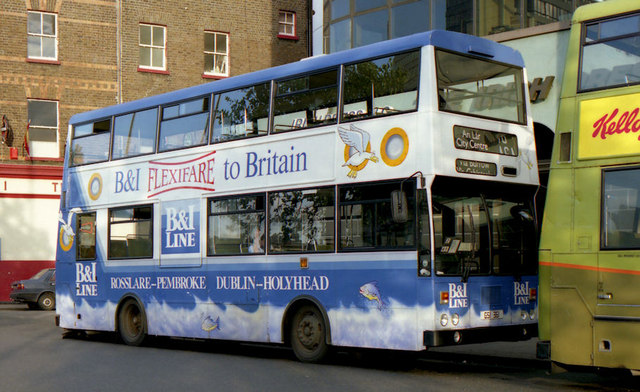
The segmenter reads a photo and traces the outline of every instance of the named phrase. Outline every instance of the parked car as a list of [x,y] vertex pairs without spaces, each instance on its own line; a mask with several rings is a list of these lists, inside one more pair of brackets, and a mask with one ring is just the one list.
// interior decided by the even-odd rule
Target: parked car
[[18,281],[11,283],[11,288],[10,299],[15,302],[20,303],[26,303],[30,309],[35,309],[39,308],[43,310],[51,310],[55,308],[55,268],[48,268],[40,271],[29,279]]

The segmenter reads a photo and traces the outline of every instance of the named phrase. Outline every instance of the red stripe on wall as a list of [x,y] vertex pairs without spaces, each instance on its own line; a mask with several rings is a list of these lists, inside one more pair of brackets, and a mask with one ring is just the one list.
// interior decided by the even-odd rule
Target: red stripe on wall
[[6,302],[10,301],[9,292],[10,294],[10,284],[15,281],[27,279],[34,275],[39,271],[45,268],[51,268],[55,267],[55,260],[2,260],[0,263],[0,302]]
[[0,193],[0,198],[9,198],[32,199],[60,199],[60,195],[51,194],[28,194],[8,193]]
[[62,180],[62,166],[29,165],[20,165],[0,164],[0,177],[13,178],[36,179],[43,179]]

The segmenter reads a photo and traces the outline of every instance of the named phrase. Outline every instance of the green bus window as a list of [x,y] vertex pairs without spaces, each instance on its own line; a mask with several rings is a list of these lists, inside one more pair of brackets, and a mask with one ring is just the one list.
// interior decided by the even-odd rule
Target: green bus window
[[209,115],[209,97],[205,97],[162,108],[162,120],[160,125],[159,144],[158,150],[161,152],[206,144],[207,142]]
[[611,170],[603,170],[603,180],[601,230],[601,249],[640,249],[640,168],[633,169]]
[[76,229],[76,260],[95,260],[96,256],[96,215],[95,211],[90,213],[77,214]]
[[251,195],[209,200],[208,235],[207,256],[220,255],[265,254],[265,195]]
[[278,192],[269,194],[269,251],[275,253],[294,253],[332,251],[334,247],[334,188],[315,189]]
[[592,90],[631,85],[640,83],[640,14],[598,21],[585,25],[581,47],[581,68],[579,76],[579,91]]
[[158,109],[156,108],[128,114],[114,118],[114,135],[112,151],[112,159],[117,159],[151,153],[155,152],[156,142],[157,121]]
[[74,129],[71,150],[71,166],[74,166],[99,162],[107,161],[109,157],[109,151],[111,124],[111,119],[105,119],[97,122],[79,125],[75,125]]
[[304,76],[289,80],[276,82],[276,96],[274,100],[274,119],[273,132],[282,132],[295,129],[335,123],[337,115],[337,107],[338,91],[337,87],[338,73],[337,69],[317,74]]
[[267,83],[231,91],[214,96],[214,113],[211,142],[214,143],[257,136],[266,135],[268,130],[269,107],[271,90],[270,83]]
[[108,258],[113,259],[136,258],[151,258],[153,254],[153,206],[149,205],[145,206],[141,206],[109,209],[109,221]]
[[343,104],[342,119],[346,120],[366,118],[377,116],[401,113],[417,109],[420,59],[420,51],[410,52],[345,66],[343,97]]

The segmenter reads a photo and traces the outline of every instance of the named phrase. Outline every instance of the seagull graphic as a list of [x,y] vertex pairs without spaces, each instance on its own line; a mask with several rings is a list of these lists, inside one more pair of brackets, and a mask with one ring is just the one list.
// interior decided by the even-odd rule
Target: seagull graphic
[[338,127],[338,131],[341,138],[344,143],[355,150],[355,151],[342,166],[351,168],[347,176],[351,178],[355,179],[359,170],[357,167],[367,160],[378,162],[378,158],[376,157],[374,152],[366,151],[368,144],[369,146],[370,137],[369,133],[351,124],[349,128],[343,127]]
[[72,208],[68,213],[67,221],[65,222],[63,218],[63,216],[61,210],[58,215],[58,219],[62,224],[62,229],[67,237],[67,238],[71,238],[75,236],[75,234],[72,225],[73,221],[72,223],[74,213],[79,213],[83,211],[81,209],[76,207],[77,208]]

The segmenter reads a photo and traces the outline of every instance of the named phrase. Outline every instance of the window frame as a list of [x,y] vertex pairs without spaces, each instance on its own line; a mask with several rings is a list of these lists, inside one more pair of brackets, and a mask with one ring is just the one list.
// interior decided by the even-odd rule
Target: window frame
[[[272,96],[270,100],[271,107],[270,112],[271,114],[269,134],[277,134],[329,125],[337,125],[338,121],[340,106],[340,96],[342,67],[340,65],[332,67],[319,69],[314,71],[296,75],[281,79],[273,79],[273,89]],[[294,123],[290,129],[280,130],[276,130],[275,118],[279,116],[285,116],[295,112],[280,114],[276,114],[276,110],[279,108],[278,103],[279,98],[311,95],[315,93],[328,90],[334,88],[336,89],[335,102],[335,108],[336,112],[334,117],[315,122],[309,125],[309,118],[303,123],[305,124],[298,127]],[[280,83],[284,83],[306,78],[308,81],[317,76],[333,72],[336,71],[336,79],[335,84],[312,88],[301,89],[293,92],[279,93],[278,88]]]
[[[141,48],[148,48],[150,51],[150,65],[143,65],[141,57],[139,53],[138,66],[138,71],[147,72],[168,74],[167,59],[167,26],[158,24],[140,22],[138,31],[139,33],[138,49],[140,54]],[[163,62],[161,67],[153,65],[153,49],[162,49],[163,57]],[[163,32],[163,41],[162,46],[154,45],[153,38],[153,34],[154,28],[161,28]],[[141,42],[142,36],[142,26],[148,26],[151,30],[151,44],[144,44]]]
[[[338,119],[338,123],[347,123],[355,121],[360,121],[373,119],[416,112],[420,106],[421,90],[421,76],[422,72],[421,65],[421,54],[422,52],[420,48],[416,48],[404,51],[394,52],[380,56],[363,59],[355,62],[346,62],[341,65],[341,74],[339,77],[339,84],[338,88],[340,97],[339,100]],[[355,115],[347,117],[345,114],[345,106],[353,103],[345,103],[346,93],[346,86],[347,68],[358,65],[368,63],[387,58],[406,55],[413,53],[417,54],[419,63],[417,67],[417,73],[416,77],[417,83],[415,91],[416,95],[416,103],[415,107],[409,110],[403,110],[396,112],[375,114],[377,113],[368,113],[360,115]]]
[[[31,134],[28,135],[27,140],[29,146],[30,156],[33,158],[50,158],[55,159],[60,158],[60,105],[58,100],[37,99],[29,98],[27,100],[27,112],[29,120],[28,130],[30,131],[34,129],[41,130],[50,130],[55,132],[55,141],[46,141],[32,140]],[[34,125],[31,121],[31,116],[29,113],[29,105],[31,101],[55,103],[55,111],[56,125],[55,127],[40,125]],[[50,143],[55,144],[55,152],[54,156],[46,156],[34,154],[33,143],[34,141],[44,143]]]
[[[344,184],[337,186],[336,195],[335,217],[337,228],[335,235],[335,245],[337,253],[370,252],[392,252],[417,251],[419,246],[418,209],[418,193],[415,179],[407,179],[403,180],[386,180],[371,182]],[[373,187],[384,187],[410,190],[411,194],[407,194],[408,220],[403,223],[391,222],[394,224],[405,224],[409,230],[413,231],[412,239],[413,243],[407,246],[398,245],[394,246],[375,244],[368,246],[352,246],[350,247],[343,245],[343,226],[342,207],[350,205],[367,205],[382,206],[385,202],[391,203],[391,192],[388,199],[367,199],[362,203],[352,202],[348,203],[342,202],[342,193],[345,189],[352,188],[362,188],[366,189]],[[378,234],[384,232],[380,229],[383,225],[376,221],[371,229],[373,234],[372,238],[376,238]]]
[[[58,28],[58,14],[56,13],[45,12],[33,10],[27,10],[27,42],[29,37],[37,37],[39,40],[39,48],[40,56],[30,56],[27,43],[27,60],[29,61],[50,63],[59,64],[58,58],[59,54],[58,45],[59,47]],[[53,34],[45,34],[43,31],[43,15],[49,15],[53,16],[55,25]],[[40,18],[40,33],[29,32],[29,14],[39,14]],[[43,55],[43,39],[45,38],[54,40],[54,56],[52,57]]]
[[[171,102],[160,106],[158,117],[156,136],[156,153],[162,153],[203,146],[210,144],[211,135],[212,107],[212,101],[213,97],[210,93],[202,96],[194,97],[184,100],[175,102]],[[194,117],[206,113],[206,121],[204,129],[204,135],[203,142],[197,144],[193,144],[188,146],[184,145],[174,148],[168,148],[161,149],[161,141],[163,137],[162,130],[163,122],[173,121],[190,117]],[[168,108],[192,102],[200,101],[201,100],[207,100],[206,110],[203,110],[195,112],[189,112],[185,114],[179,114],[164,119],[165,111]]]
[[[607,221],[606,212],[607,212],[606,203],[606,197],[609,193],[606,193],[606,182],[605,182],[607,173],[618,173],[628,171],[636,171],[640,174],[640,166],[636,165],[637,166],[619,167],[614,167],[602,168],[601,173],[600,198],[600,216],[599,220],[600,240],[599,247],[600,251],[619,251],[640,250],[640,244],[633,246],[607,246],[609,232],[605,229]],[[636,211],[633,218],[636,232],[640,229],[640,200],[637,200]]]
[[588,27],[602,24],[635,16],[640,17],[640,12],[636,11],[613,16],[609,16],[604,18],[591,20],[583,22],[581,26],[579,56],[577,78],[577,84],[576,89],[577,93],[582,93],[605,90],[621,87],[633,86],[640,84],[640,80],[632,83],[614,84],[588,88],[582,88],[583,80],[584,51],[585,47],[593,46],[603,44],[614,41],[629,38],[640,38],[640,30],[634,33],[623,34],[605,38],[598,38],[590,42],[586,42]]
[[[337,209],[336,200],[337,186],[333,185],[298,189],[287,189],[268,192],[265,202],[266,220],[266,237],[265,246],[269,254],[276,254],[280,255],[295,254],[324,253],[334,253],[336,249],[336,229]],[[326,189],[332,192],[332,205],[322,205],[319,207],[332,207],[333,213],[331,216],[325,217],[325,221],[330,219],[332,230],[333,228],[331,249],[321,250],[314,249],[310,250],[291,251],[283,250],[271,250],[271,235],[273,234],[271,229],[272,219],[273,215],[271,211],[272,203],[272,197],[277,194],[297,192],[314,191],[325,191]],[[302,219],[293,221],[295,225]],[[308,246],[310,241],[306,242]]]
[[[527,106],[525,90],[525,83],[524,68],[511,64],[501,62],[450,50],[438,47],[436,47],[433,54],[433,59],[435,67],[435,79],[436,95],[440,101],[439,66],[438,57],[438,53],[444,53],[448,55],[452,55],[495,65],[501,66],[507,69],[517,70],[518,72],[513,74],[516,78],[513,91],[516,93],[516,102],[517,104],[518,94],[521,101],[521,110],[516,106],[515,108],[518,119],[514,120],[493,116],[484,115],[472,113],[471,111],[465,111],[442,108],[441,102],[436,102],[438,112],[451,113],[466,116],[520,125],[527,125],[529,114],[527,110]],[[473,81],[477,84],[479,81],[483,81],[491,80],[491,78],[484,78]]]
[[[73,126],[72,134],[69,152],[69,167],[74,167],[110,161],[111,157],[113,126],[114,118],[112,116],[104,118],[98,119],[90,122],[86,122],[75,124]],[[107,154],[106,158],[94,161],[80,163],[78,164],[74,163],[74,148],[76,140],[86,139],[100,135],[103,135],[108,133],[109,139],[107,146]],[[110,125],[109,130],[96,133],[92,130],[91,133],[84,135],[76,136],[76,131],[77,127],[91,124],[94,128],[96,123],[104,122],[109,121]]]
[[[140,156],[157,154],[159,125],[161,112],[161,106],[154,106],[130,112],[117,114],[112,117],[111,136],[109,155],[109,160],[112,161],[136,157]],[[114,152],[116,136],[116,122],[119,118],[123,118],[129,115],[133,115],[132,122],[135,122],[136,115],[155,109],[156,111],[156,122],[154,131],[153,148],[152,152],[139,153],[114,157]]]
[[[225,64],[226,70],[225,72],[216,72],[213,70],[203,70],[203,78],[209,78],[218,79],[230,77],[230,33],[226,32],[209,30],[204,30],[204,35],[210,34],[213,35],[213,39],[214,45],[213,51],[208,51],[206,47],[205,47],[203,52],[205,57],[209,55],[213,55],[213,64],[215,70],[215,65],[217,56],[225,56],[226,58]],[[217,50],[217,39],[218,35],[224,35],[226,38],[226,47],[224,53]]]
[[[76,242],[76,260],[81,261],[92,260],[96,260],[97,256],[96,246],[97,244],[97,224],[96,226],[97,218],[97,211],[86,211],[88,212],[83,212],[76,215],[76,235],[77,239]],[[82,227],[80,223],[81,217],[92,216],[93,218],[93,257],[80,257],[81,238],[80,231]]]
[[[111,207],[107,209],[107,260],[126,260],[149,259],[153,259],[155,250],[154,243],[154,231],[155,209],[154,204],[141,204],[137,205]],[[140,222],[150,222],[149,234],[150,242],[151,254],[147,256],[123,257],[116,257],[112,256],[111,241],[112,229],[112,225],[137,223]],[[116,223],[112,222],[112,211],[134,209],[151,208],[151,215],[149,219],[137,219],[133,218],[129,220],[117,222]]]
[[[227,196],[213,197],[206,198],[207,202],[206,242],[206,257],[250,256],[260,255],[264,256],[267,252],[268,246],[268,234],[267,230],[268,222],[268,194],[265,192],[256,192],[258,193],[236,194]],[[249,252],[248,248],[246,253],[241,252],[242,242],[241,237],[238,252],[230,253],[219,253],[211,252],[210,242],[212,237],[214,236],[211,219],[213,217],[236,215],[244,215],[255,214],[258,216],[262,212],[262,235],[264,238],[262,252]],[[229,211],[221,213],[216,213],[212,212],[212,203],[218,201],[248,198],[254,198],[257,200],[262,197],[262,208],[249,209]]]
[[[299,38],[297,34],[297,17],[296,12],[287,10],[279,10],[278,17],[278,32],[277,37],[283,39],[298,40]],[[288,26],[292,29],[291,33],[286,33]],[[281,22],[280,17],[284,16],[285,20]],[[291,21],[287,20],[291,16]]]

